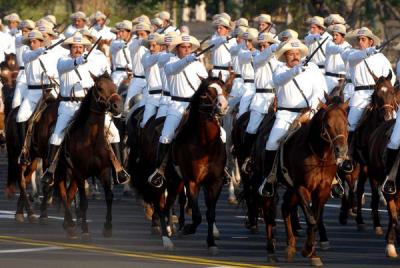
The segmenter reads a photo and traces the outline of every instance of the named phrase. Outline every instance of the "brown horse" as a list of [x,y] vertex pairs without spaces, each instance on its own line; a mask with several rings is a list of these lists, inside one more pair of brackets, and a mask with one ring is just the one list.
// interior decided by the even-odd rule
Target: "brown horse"
[[[362,197],[364,193],[364,186],[366,181],[369,176],[368,173],[370,145],[369,139],[372,133],[377,127],[384,122],[392,119],[397,108],[395,92],[394,88],[391,83],[392,74],[390,71],[388,76],[377,78],[374,74],[373,76],[375,83],[375,90],[373,94],[371,103],[367,108],[354,134],[354,150],[353,157],[354,161],[360,165],[360,172],[357,184],[357,211],[356,222],[359,230],[365,230],[365,224],[362,215]],[[380,222],[378,207],[379,209],[379,184],[370,178],[371,192],[372,192],[371,203],[374,230],[376,234],[381,235],[383,234],[382,226]]]
[[[23,212],[24,208],[27,210],[29,221],[32,222],[36,219],[27,194],[27,185],[30,183],[32,175],[36,170],[37,164],[40,158],[43,160],[43,168],[47,168],[48,141],[53,131],[57,117],[58,105],[60,102],[51,97],[46,97],[46,106],[40,117],[34,119],[32,118],[29,120],[34,120],[31,143],[29,153],[32,160],[31,164],[27,166],[18,163],[18,159],[23,145],[19,143],[16,126],[16,118],[18,111],[18,107],[12,110],[9,114],[7,120],[6,134],[8,159],[8,177],[6,191],[7,196],[10,197],[15,193],[17,182],[20,190],[20,195],[18,199],[16,215],[15,216],[16,221],[23,222],[24,220]],[[41,218],[46,219],[47,215],[46,208],[47,197],[46,193],[49,191],[43,191],[45,195],[42,201],[41,208]]]
[[[89,239],[90,235],[86,218],[86,214],[88,202],[84,186],[85,180],[91,177],[96,177],[100,179],[103,185],[107,207],[106,221],[104,225],[103,236],[108,237],[112,235],[112,209],[113,193],[111,189],[112,180],[111,175],[113,167],[110,157],[110,152],[111,148],[107,143],[104,125],[105,115],[108,111],[116,115],[122,113],[122,99],[117,93],[116,87],[108,74],[104,74],[98,78],[93,77],[95,84],[88,92],[71,122],[61,147],[59,160],[55,174],[55,185],[65,210],[63,225],[69,238],[76,238],[75,225],[72,219],[71,204],[78,189],[80,204],[79,204],[82,220],[82,239]],[[68,190],[66,186],[67,181],[71,181]]]
[[307,232],[307,239],[302,251],[304,257],[310,258],[311,265],[316,266],[322,265],[320,258],[316,255],[315,242],[315,234],[324,206],[330,195],[332,181],[336,174],[337,169],[337,165],[346,159],[348,150],[347,141],[348,134],[347,127],[347,115],[346,110],[349,103],[334,103],[327,105],[320,103],[320,109],[309,122],[301,126],[299,130],[291,136],[282,146],[279,157],[282,161],[278,164],[278,175],[279,179],[287,188],[283,198],[282,211],[287,233],[287,257],[288,261],[292,261],[295,255],[296,249],[296,239],[293,232],[291,220],[291,213],[294,207],[298,205],[303,209],[308,227]]
[[[395,120],[391,120],[382,124],[376,129],[372,133],[369,140],[369,150],[368,159],[369,163],[368,173],[370,177],[370,180],[375,182],[375,184],[381,185],[384,181],[386,176],[385,171],[385,161],[382,155],[385,155],[387,145],[390,138],[390,130],[395,123]],[[389,217],[388,228],[386,235],[386,248],[385,252],[387,257],[394,258],[398,256],[396,251],[395,242],[397,241],[398,246],[400,243],[400,230],[399,219],[398,219],[400,211],[400,183],[399,172],[397,172],[396,184],[397,188],[397,192],[393,195],[385,195]]]

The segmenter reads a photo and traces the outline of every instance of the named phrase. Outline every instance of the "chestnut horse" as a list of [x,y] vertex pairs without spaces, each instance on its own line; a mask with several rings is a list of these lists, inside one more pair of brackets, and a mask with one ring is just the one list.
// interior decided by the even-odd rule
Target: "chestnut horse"
[[[70,125],[66,131],[66,134],[59,153],[59,161],[55,173],[55,184],[57,197],[61,197],[62,204],[65,210],[63,225],[69,238],[76,238],[75,225],[72,218],[71,205],[77,190],[79,191],[80,209],[82,220],[81,226],[83,239],[89,239],[90,235],[86,218],[86,214],[88,202],[85,190],[85,180],[91,177],[96,177],[101,180],[104,190],[107,207],[106,220],[103,231],[104,237],[110,237],[112,234],[112,211],[113,193],[111,189],[112,180],[111,175],[113,168],[110,155],[111,146],[107,143],[104,124],[106,112],[110,112],[115,115],[122,113],[122,99],[117,93],[116,87],[109,75],[106,73],[99,77],[92,77],[95,83],[93,87],[89,90],[72,120]],[[66,186],[67,181],[71,181],[68,190]]]
[[324,206],[330,195],[332,181],[336,174],[338,165],[346,159],[348,150],[347,141],[348,136],[347,123],[347,115],[346,111],[348,103],[335,102],[328,105],[321,103],[318,111],[309,122],[301,126],[299,130],[289,137],[283,145],[278,156],[280,160],[278,166],[278,178],[287,188],[283,198],[282,211],[282,215],[284,219],[287,235],[287,257],[288,261],[292,261],[295,255],[296,249],[296,239],[292,229],[291,215],[293,210],[298,204],[303,210],[307,224],[307,239],[302,251],[303,256],[310,259],[311,265],[316,266],[322,265],[321,259],[317,256],[315,246],[315,233],[318,228],[318,224],[323,211]]

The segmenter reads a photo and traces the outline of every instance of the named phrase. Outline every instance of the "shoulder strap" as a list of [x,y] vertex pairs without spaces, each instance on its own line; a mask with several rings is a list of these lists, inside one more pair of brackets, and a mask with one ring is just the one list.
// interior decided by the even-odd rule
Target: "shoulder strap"
[[363,60],[367,68],[367,69],[371,75],[372,77],[374,74],[371,69],[366,60],[365,58],[364,60]]
[[74,69],[75,73],[76,73],[80,81],[82,81],[82,78],[79,72],[77,67],[75,68]]
[[183,71],[182,71],[187,82],[193,91],[197,91],[196,90],[192,84],[191,83],[187,76],[186,72],[185,71],[184,69]]
[[47,76],[47,71],[44,64],[40,58],[38,58],[40,65],[43,70],[43,71]]
[[129,64],[129,62],[125,49],[125,47],[122,49],[124,57],[126,61],[126,66],[130,65]]
[[[326,55],[323,49],[323,47],[321,47],[320,50],[324,57],[326,57]],[[321,45],[319,41],[317,41],[319,47]]]
[[298,83],[294,77],[293,80],[293,81],[295,85],[298,89],[305,101],[307,105],[307,108],[311,108],[310,107],[309,103],[304,93],[300,87]]

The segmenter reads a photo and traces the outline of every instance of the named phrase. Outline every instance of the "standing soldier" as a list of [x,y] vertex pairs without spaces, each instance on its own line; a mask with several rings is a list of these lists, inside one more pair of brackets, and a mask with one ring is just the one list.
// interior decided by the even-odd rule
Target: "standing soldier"
[[131,21],[126,20],[117,23],[115,27],[117,31],[117,39],[113,40],[110,47],[110,51],[112,55],[112,68],[113,66],[112,78],[113,82],[116,84],[117,88],[123,80],[127,78],[132,69],[131,58],[130,52],[128,48],[132,41],[131,34],[132,29],[132,25]]
[[19,26],[23,35],[16,37],[15,43],[16,49],[16,57],[17,63],[19,67],[19,72],[16,81],[16,85],[13,98],[12,104],[12,108],[18,107],[21,103],[23,98],[27,92],[27,86],[25,70],[24,63],[22,59],[23,52],[29,49],[29,47],[23,43],[24,38],[27,38],[29,33],[35,28],[35,23],[31,20],[23,20]]
[[80,11],[79,11],[72,14],[71,13],[70,19],[72,20],[72,24],[68,26],[66,30],[64,32],[64,36],[67,38],[71,37],[73,35],[78,31],[82,29],[88,29],[87,27],[88,19],[85,13]]
[[164,68],[166,75],[170,77],[171,102],[168,110],[167,115],[161,135],[158,146],[156,163],[158,168],[148,179],[149,183],[155,187],[161,187],[164,179],[164,171],[166,163],[167,155],[171,143],[175,135],[176,130],[181,121],[183,115],[186,109],[189,105],[190,99],[198,88],[201,82],[200,77],[204,78],[208,76],[205,66],[197,60],[196,56],[192,53],[200,47],[198,40],[194,37],[184,34],[177,37],[171,45],[171,50],[176,52],[176,56],[171,58],[170,62],[166,64]]
[[[54,56],[50,53],[46,53],[46,48],[45,46],[47,43],[40,31],[36,30],[32,30],[28,35],[28,37],[23,39],[23,44],[29,45],[30,49],[26,50],[22,53],[22,59],[24,63],[27,83],[28,91],[21,104],[16,118],[17,124],[18,139],[20,144],[24,144],[26,135],[28,121],[35,110],[38,103],[42,97],[42,91],[46,94],[50,93],[56,96],[56,94],[53,89],[58,79],[58,75],[56,67],[54,64]],[[29,148],[23,147],[19,159],[19,163],[27,165],[30,161],[28,156]]]
[[[308,52],[310,56],[314,52],[324,39],[328,38],[328,41],[332,40],[331,35],[325,31],[326,27],[324,25],[324,18],[317,16],[313,16],[308,22],[310,26],[309,34],[305,37],[304,41],[308,48]],[[326,47],[327,43],[326,41],[310,61],[314,63],[321,69],[322,73],[324,73],[325,64],[326,56]]]
[[274,193],[274,185],[276,182],[276,178],[269,175],[272,169],[276,154],[281,140],[287,133],[291,125],[304,109],[309,109],[316,110],[320,100],[324,100],[324,94],[327,90],[324,77],[316,65],[310,62],[307,66],[303,66],[300,60],[308,54],[308,48],[300,41],[296,39],[289,39],[281,44],[276,54],[277,59],[284,62],[284,64],[279,65],[273,75],[273,81],[277,91],[278,109],[273,127],[266,144],[265,158],[264,162],[265,166],[265,179],[259,190],[262,195],[271,197]]

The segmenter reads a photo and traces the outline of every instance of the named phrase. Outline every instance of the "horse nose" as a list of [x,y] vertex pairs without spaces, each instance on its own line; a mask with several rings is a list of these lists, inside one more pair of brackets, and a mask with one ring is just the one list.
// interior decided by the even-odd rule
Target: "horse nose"
[[118,115],[118,114],[122,113],[123,107],[123,105],[122,100],[118,100],[114,102],[111,105],[111,111],[114,115]]

